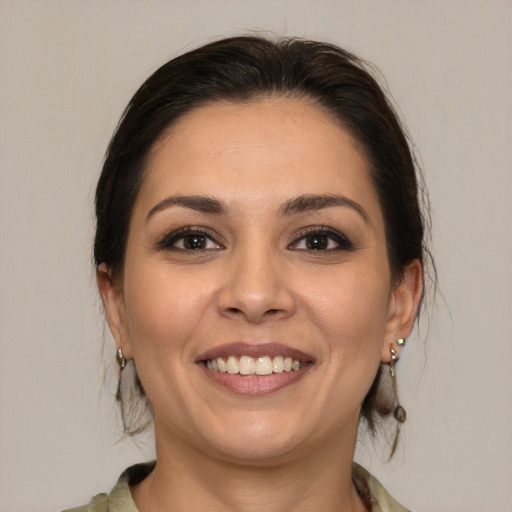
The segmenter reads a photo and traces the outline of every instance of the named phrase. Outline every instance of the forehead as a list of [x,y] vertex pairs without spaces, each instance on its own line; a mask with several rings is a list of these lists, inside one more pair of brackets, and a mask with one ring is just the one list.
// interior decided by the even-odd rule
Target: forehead
[[377,204],[374,188],[369,178],[368,161],[358,142],[330,115],[313,103],[303,100],[279,97],[262,99],[246,103],[218,102],[195,108],[170,127],[154,146],[149,156],[139,202],[147,203],[145,208],[151,208],[151,204],[171,194],[213,195],[228,203],[240,201],[248,208],[251,204],[257,209],[273,201],[277,204],[293,195],[338,193]]

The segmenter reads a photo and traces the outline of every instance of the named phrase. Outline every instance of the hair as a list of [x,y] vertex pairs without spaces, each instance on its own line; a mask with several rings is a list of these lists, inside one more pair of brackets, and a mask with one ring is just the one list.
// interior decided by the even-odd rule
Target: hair
[[[421,206],[423,195],[422,178],[408,137],[390,101],[374,76],[370,65],[356,56],[332,44],[292,38],[273,40],[251,36],[241,36],[215,41],[170,60],[150,76],[137,91],[126,108],[109,145],[96,192],[96,211],[97,223],[94,251],[95,266],[106,263],[114,280],[122,277],[124,260],[131,213],[142,183],[149,153],[167,129],[188,112],[202,105],[223,101],[243,103],[269,97],[288,97],[313,102],[351,133],[365,153],[369,163],[370,176],[377,193],[385,223],[387,251],[392,281],[399,283],[407,265],[417,258],[424,267],[426,257],[430,258],[425,239],[428,222],[428,204]],[[381,367],[362,405],[361,413],[371,432],[375,434],[377,418],[390,415],[393,398],[378,392],[382,371]],[[125,433],[140,432],[138,425],[130,425],[122,413]],[[141,386],[140,394],[145,399]]]

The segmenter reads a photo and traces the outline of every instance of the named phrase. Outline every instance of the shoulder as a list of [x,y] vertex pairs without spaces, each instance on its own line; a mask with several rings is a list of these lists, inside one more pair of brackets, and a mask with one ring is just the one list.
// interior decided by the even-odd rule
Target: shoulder
[[138,464],[129,468],[123,472],[109,494],[102,493],[93,497],[89,504],[78,507],[65,510],[61,512],[138,512],[130,492],[130,485],[135,485],[144,479],[153,469],[156,463],[150,462],[151,463]]
[[109,495],[103,493],[97,495],[93,497],[89,504],[74,508],[68,509],[61,512],[109,512]]
[[371,512],[412,512],[397,502],[386,490],[378,480],[365,469],[354,462],[352,473],[354,483],[360,495],[370,508]]

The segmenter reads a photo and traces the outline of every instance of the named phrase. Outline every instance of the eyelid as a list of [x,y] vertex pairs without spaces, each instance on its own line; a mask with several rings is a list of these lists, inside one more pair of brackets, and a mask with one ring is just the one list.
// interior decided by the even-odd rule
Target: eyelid
[[[288,245],[288,249],[302,251],[324,253],[340,250],[351,251],[355,249],[353,242],[342,232],[329,226],[321,225],[305,226],[294,234],[292,242]],[[225,244],[220,241],[220,236],[212,230],[203,226],[185,226],[171,231],[160,238],[156,245],[156,250],[172,250],[188,252],[188,250],[179,248],[174,245],[179,240],[187,236],[196,235],[204,236],[216,244],[219,247],[215,249],[202,249],[198,252],[225,249]],[[298,249],[296,246],[307,237],[316,235],[328,237],[336,243],[338,247],[316,251],[308,249]]]
[[[219,240],[220,237],[210,229],[203,226],[185,226],[174,230],[166,234],[160,238],[156,245],[157,250],[173,250],[189,252],[185,249],[181,249],[173,245],[182,238],[192,235],[200,235],[204,236],[215,243],[221,249],[225,248],[223,244]],[[204,249],[201,251],[207,251],[213,249]]]
[[[288,247],[292,250],[301,250],[311,252],[323,253],[339,250],[351,251],[355,250],[355,245],[349,238],[349,237],[342,232],[336,229],[323,225],[319,226],[307,226],[294,235],[294,240]],[[313,236],[315,235],[329,237],[337,243],[338,247],[330,249],[315,251],[307,249],[298,249],[293,246],[296,246],[308,236]]]

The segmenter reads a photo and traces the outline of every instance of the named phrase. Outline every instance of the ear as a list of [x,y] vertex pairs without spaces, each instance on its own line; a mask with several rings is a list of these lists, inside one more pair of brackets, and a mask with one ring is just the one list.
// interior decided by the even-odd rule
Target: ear
[[124,295],[122,285],[115,282],[112,276],[112,272],[106,264],[103,263],[98,266],[97,273],[97,284],[107,318],[110,330],[115,340],[116,349],[122,348],[124,357],[128,360],[133,358],[127,330],[125,311]]
[[423,268],[419,260],[415,259],[406,266],[401,280],[393,291],[390,301],[390,307],[387,324],[386,334],[382,350],[381,359],[382,363],[390,363],[391,359],[391,354],[390,349],[393,348],[399,353],[401,348],[395,341],[399,338],[406,338],[411,334],[419,305],[422,297],[424,284],[423,275]]

